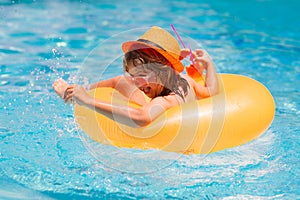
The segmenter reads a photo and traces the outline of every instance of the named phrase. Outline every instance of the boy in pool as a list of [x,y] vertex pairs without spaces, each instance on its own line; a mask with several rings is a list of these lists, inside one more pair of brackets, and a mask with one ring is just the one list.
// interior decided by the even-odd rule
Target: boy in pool
[[[102,101],[91,96],[87,92],[85,88],[79,85],[70,85],[62,79],[58,79],[53,83],[53,87],[56,92],[66,103],[72,100],[78,104],[93,109],[102,114],[112,119],[125,124],[132,124],[133,121],[136,126],[144,126],[150,123],[163,112],[170,108],[185,102],[188,102],[218,94],[218,83],[214,65],[206,51],[197,49],[190,58],[193,62],[195,69],[201,74],[206,71],[205,85],[203,86],[187,75],[181,74],[184,69],[184,67],[180,60],[185,58],[190,55],[190,49],[181,49],[177,41],[169,32],[159,27],[155,26],[150,29],[136,41],[129,41],[122,44],[124,55],[123,64],[124,74],[113,78],[95,83],[90,85],[90,89],[101,87],[113,87],[130,100],[142,106],[137,108],[119,105],[114,105],[109,102]],[[145,95],[152,100],[146,101]]]

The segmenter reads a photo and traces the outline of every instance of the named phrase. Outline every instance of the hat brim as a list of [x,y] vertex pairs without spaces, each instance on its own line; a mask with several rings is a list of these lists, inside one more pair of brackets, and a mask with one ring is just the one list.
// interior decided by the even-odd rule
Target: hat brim
[[[180,55],[175,55],[174,52],[172,56],[172,52],[167,52],[167,51],[157,47],[143,42],[137,41],[127,41],[122,44],[122,49],[124,53],[126,53],[130,51],[147,48],[151,48],[155,50],[163,56],[171,63],[173,68],[178,72],[182,72],[184,70],[184,66],[179,59]],[[175,58],[178,57],[178,59]]]

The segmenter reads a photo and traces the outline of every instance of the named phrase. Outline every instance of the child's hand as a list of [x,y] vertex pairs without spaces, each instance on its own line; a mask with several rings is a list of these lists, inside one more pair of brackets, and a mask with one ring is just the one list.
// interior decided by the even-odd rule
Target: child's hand
[[196,52],[193,52],[193,56],[192,60],[195,65],[195,68],[197,68],[199,72],[200,71],[202,70],[202,73],[204,68],[204,71],[205,69],[206,71],[209,66],[213,65],[213,63],[209,55],[205,50],[197,49],[196,48]]
[[182,49],[181,52],[180,58],[183,59],[187,57],[188,56],[190,57],[190,61],[194,64],[192,64],[186,68],[188,75],[194,78],[197,77],[202,76],[204,70],[206,70],[209,66],[213,64],[208,53],[204,50],[196,49],[196,51],[191,54],[189,49]]
[[56,93],[62,98],[64,98],[65,94],[65,92],[68,86],[69,86],[68,84],[65,80],[61,79],[56,79],[58,80],[54,81],[53,85],[52,85]]
[[82,105],[87,105],[92,103],[93,98],[86,92],[85,88],[79,85],[69,85],[66,90],[65,93],[64,100],[66,103],[71,101],[75,101],[77,104]]

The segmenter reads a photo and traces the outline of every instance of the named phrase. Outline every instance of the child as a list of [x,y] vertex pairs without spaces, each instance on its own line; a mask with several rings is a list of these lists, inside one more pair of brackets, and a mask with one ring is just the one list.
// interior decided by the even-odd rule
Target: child
[[[130,100],[142,106],[140,108],[136,108],[119,105],[114,105],[110,103],[96,99],[89,95],[84,87],[77,85],[70,85],[61,79],[54,81],[53,86],[58,95],[63,98],[65,102],[74,101],[78,104],[93,109],[102,114],[112,119],[125,124],[130,124],[134,122],[135,126],[144,126],[152,122],[155,118],[168,109],[183,103],[193,101],[214,95],[218,92],[218,85],[216,73],[214,66],[208,54],[203,50],[196,50],[191,59],[195,65],[193,66],[201,75],[204,69],[206,71],[205,86],[199,84],[189,76],[181,74],[184,69],[184,67],[180,60],[190,55],[188,48],[181,50],[177,41],[169,32],[159,27],[155,26],[150,29],[136,41],[130,41],[123,43],[122,48],[125,54],[123,61],[124,75],[122,75],[90,85],[90,89],[101,87],[113,87]],[[146,100],[145,95],[149,97],[151,101]]]

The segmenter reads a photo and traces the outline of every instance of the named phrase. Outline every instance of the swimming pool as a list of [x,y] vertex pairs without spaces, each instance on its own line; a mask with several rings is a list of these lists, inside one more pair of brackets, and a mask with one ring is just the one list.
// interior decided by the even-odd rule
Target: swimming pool
[[[1,63],[0,96],[0,144],[0,199],[147,199],[295,199],[300,197],[299,166],[299,135],[300,131],[299,120],[300,40],[298,20],[300,3],[291,0],[288,5],[282,0],[262,1],[207,1],[169,1],[155,0],[150,3],[129,2],[118,0],[113,3],[106,1],[96,3],[92,1],[38,1],[1,1],[0,6],[1,28],[0,59]],[[270,128],[259,138],[245,145],[208,155],[193,155],[189,156],[152,150],[148,151],[121,149],[103,145],[96,145],[99,150],[96,156],[86,146],[94,144],[75,126],[72,106],[63,104],[56,96],[51,86],[53,80],[60,77],[76,82],[90,82],[116,75],[121,71],[121,65],[116,64],[121,60],[120,44],[126,39],[134,39],[139,36],[141,29],[154,25],[169,28],[170,23],[174,24],[182,36],[187,40],[191,38],[207,49],[214,61],[218,72],[240,74],[248,76],[262,82],[273,94],[276,104],[276,116]],[[105,70],[101,67],[110,65]]]

